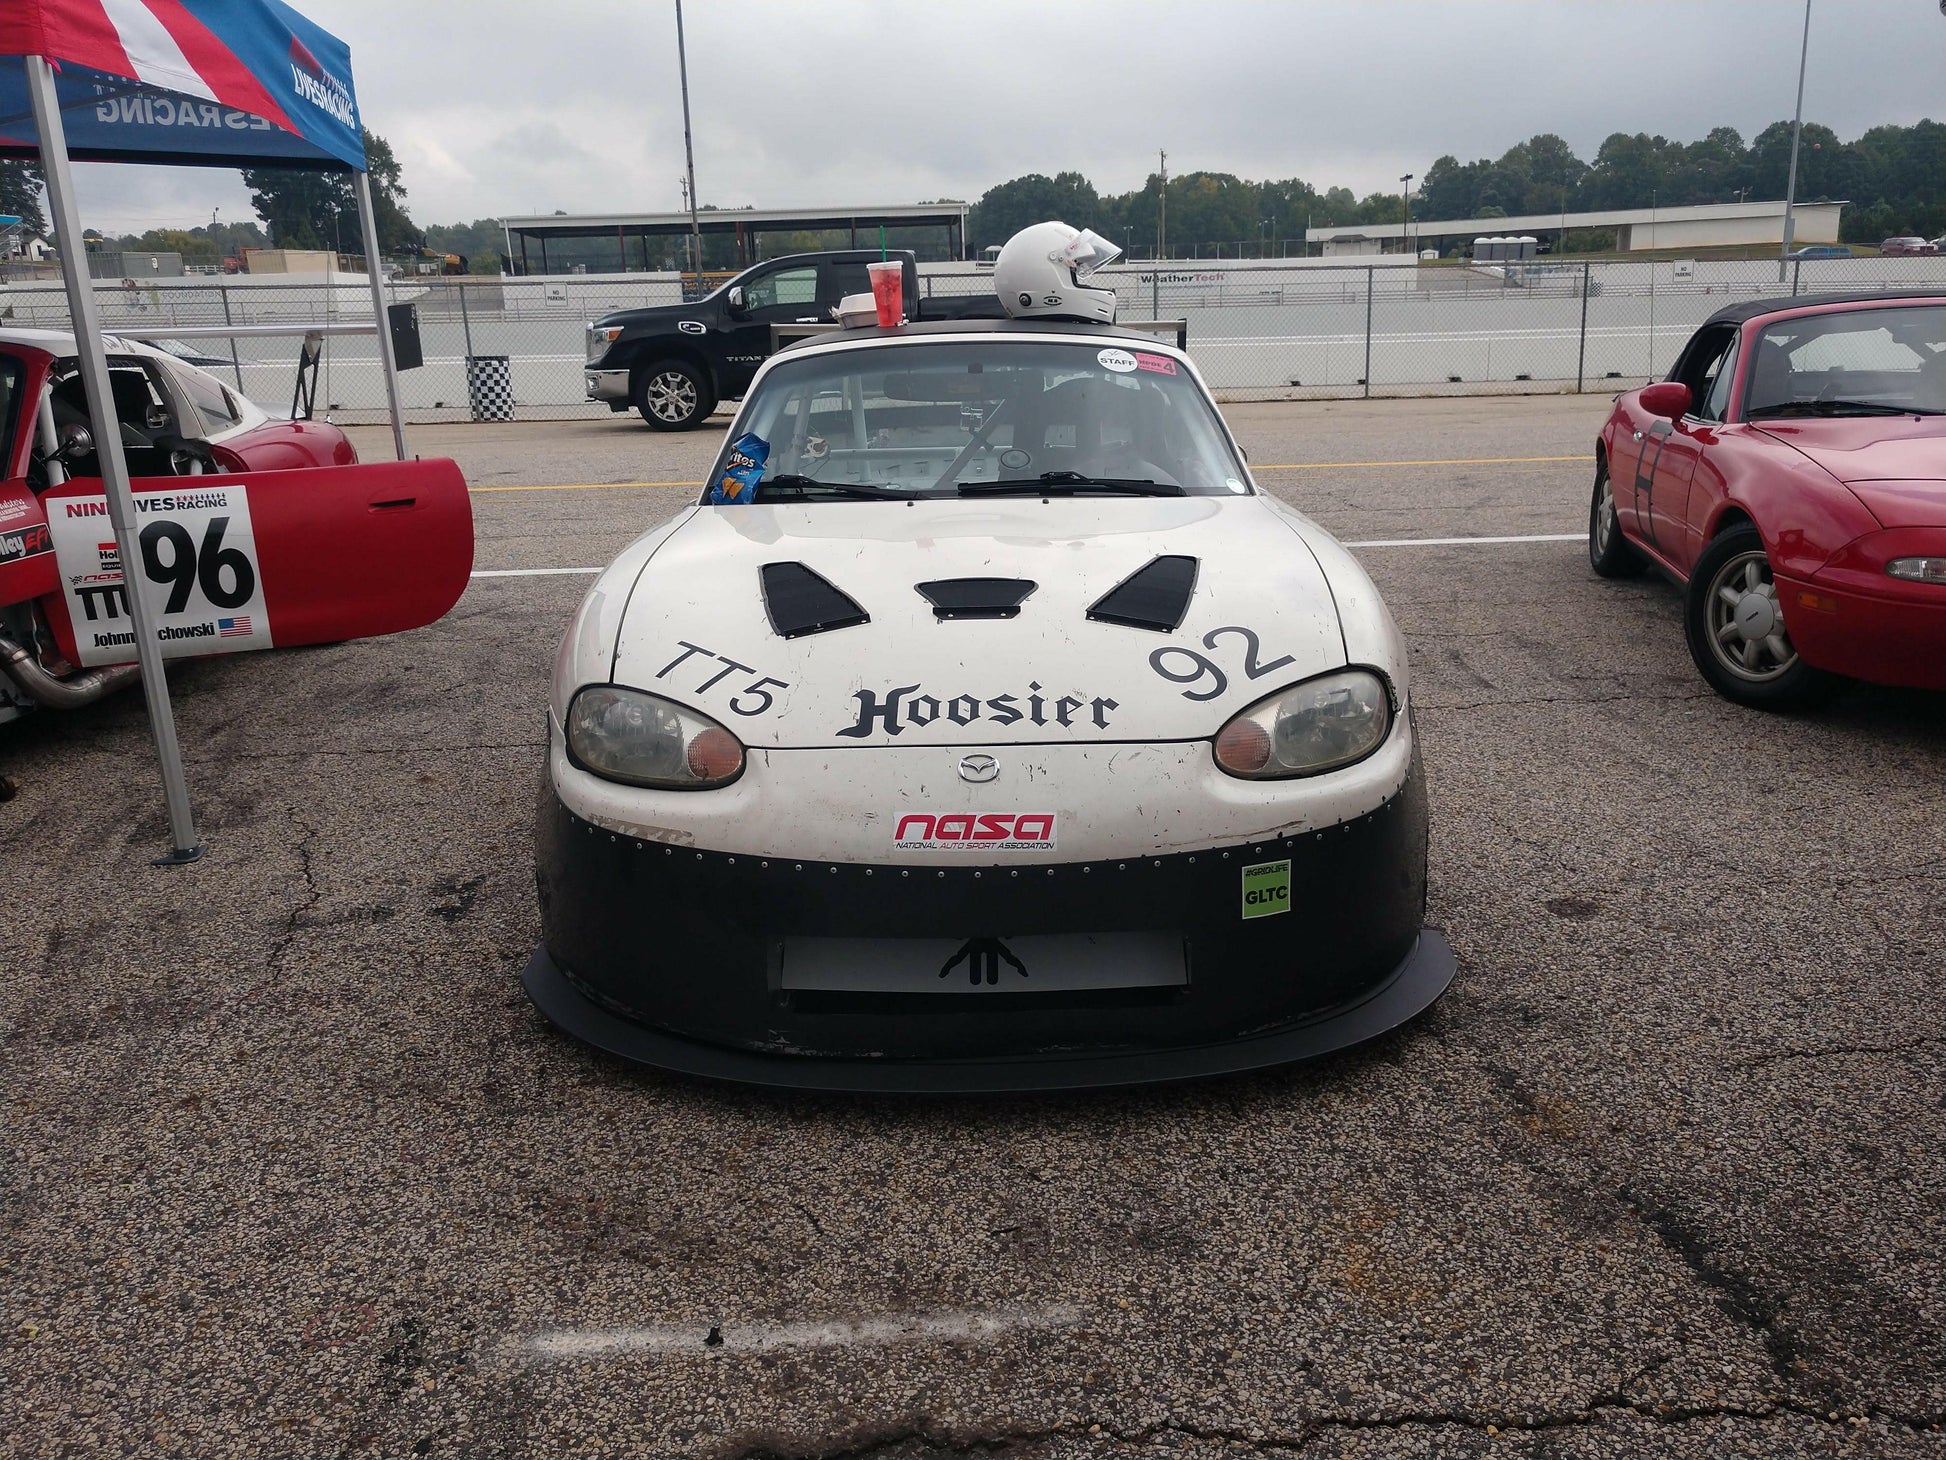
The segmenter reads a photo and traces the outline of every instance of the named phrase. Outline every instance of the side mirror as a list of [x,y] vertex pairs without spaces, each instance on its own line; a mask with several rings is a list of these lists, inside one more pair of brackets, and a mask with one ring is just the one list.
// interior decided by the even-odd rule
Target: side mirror
[[57,435],[57,459],[67,462],[92,454],[95,448],[90,428],[79,422],[71,422],[61,427]]
[[733,317],[742,317],[747,313],[746,296],[742,286],[734,286],[727,292],[726,299],[727,310]]
[[1663,381],[1643,387],[1639,397],[1642,408],[1651,415],[1679,422],[1689,411],[1692,404],[1692,394],[1688,385],[1678,381]]

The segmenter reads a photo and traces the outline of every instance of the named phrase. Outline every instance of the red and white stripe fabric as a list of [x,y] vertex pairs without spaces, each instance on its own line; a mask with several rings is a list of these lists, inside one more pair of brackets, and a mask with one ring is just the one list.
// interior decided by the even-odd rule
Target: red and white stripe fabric
[[39,54],[58,64],[65,62],[262,117],[287,132],[299,130],[244,63],[178,0],[0,0],[0,56]]

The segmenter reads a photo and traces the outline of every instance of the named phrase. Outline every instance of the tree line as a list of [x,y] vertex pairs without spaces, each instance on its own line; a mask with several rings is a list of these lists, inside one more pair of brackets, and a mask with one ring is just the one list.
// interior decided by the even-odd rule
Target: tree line
[[[1477,218],[1782,199],[1786,192],[1792,125],[1773,122],[1747,144],[1735,128],[1719,127],[1688,144],[1644,133],[1610,135],[1586,162],[1557,134],[1538,134],[1499,156],[1462,163],[1453,155],[1440,156],[1414,181],[1410,215],[1417,220]],[[1923,120],[1911,126],[1879,125],[1847,143],[1821,123],[1803,125],[1797,195],[1801,201],[1846,200],[1841,232],[1846,242],[1875,243],[1889,234],[1946,232],[1946,124]],[[1255,183],[1227,173],[1192,171],[1167,179],[1167,253],[1177,257],[1214,249],[1277,253],[1311,227],[1399,223],[1405,213],[1401,190],[1381,190],[1361,198],[1345,187],[1318,188],[1300,178]],[[973,250],[1001,243],[1023,226],[1052,217],[1094,230],[1137,256],[1154,255],[1162,193],[1159,173],[1131,192],[1103,195],[1077,171],[1016,178],[988,190],[973,208],[968,229]]]
[[[1688,144],[1647,133],[1613,133],[1586,162],[1557,134],[1537,134],[1492,160],[1440,156],[1415,180],[1410,215],[1424,221],[1782,199],[1786,190],[1792,127],[1780,120],[1746,143],[1737,130],[1723,126]],[[1911,126],[1879,125],[1846,143],[1822,123],[1803,126],[1797,194],[1802,201],[1846,200],[1840,231],[1845,242],[1873,243],[1890,234],[1946,234],[1946,124],[1923,120]],[[1318,188],[1298,177],[1256,183],[1224,172],[1192,171],[1167,179],[1167,253],[1289,253],[1308,227],[1398,223],[1405,212],[1401,193],[1384,189],[1359,198],[1347,187]],[[263,229],[247,223],[126,235],[112,244],[135,250],[182,252],[190,261],[211,261],[251,245],[363,252],[349,175],[266,168],[242,173]],[[1021,176],[989,189],[970,210],[967,245],[976,253],[1034,222],[1055,218],[1095,230],[1137,257],[1154,256],[1163,193],[1158,173],[1130,192],[1104,195],[1078,171]],[[422,247],[464,255],[472,273],[500,273],[503,235],[496,219],[419,227],[408,215],[401,168],[384,138],[366,132],[380,250],[390,256]],[[30,163],[0,161],[0,213],[22,216],[29,231],[46,234],[40,171]],[[615,267],[614,246],[595,240],[582,249],[563,246],[563,265],[586,253],[590,268]],[[729,267],[729,240],[710,239],[706,267]],[[675,240],[650,264],[675,268],[682,244]],[[804,234],[799,247],[833,247],[834,234]],[[1601,235],[1571,237],[1569,247],[1598,245]]]

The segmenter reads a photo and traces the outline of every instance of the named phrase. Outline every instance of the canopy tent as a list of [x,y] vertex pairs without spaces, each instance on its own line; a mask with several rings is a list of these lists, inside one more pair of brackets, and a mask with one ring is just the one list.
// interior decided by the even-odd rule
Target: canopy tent
[[[278,0],[5,0],[0,9],[0,156],[40,159],[46,179],[85,391],[99,439],[96,448],[122,564],[141,563],[136,514],[122,442],[105,424],[116,421],[93,286],[86,264],[70,166],[72,159],[219,166],[286,166],[353,173],[376,320],[386,317],[378,244],[348,47]],[[138,657],[162,774],[174,852],[160,862],[188,862],[200,855],[155,628],[154,586],[132,570],[125,576]],[[389,332],[381,327],[378,334],[399,460],[406,460],[396,363]]]

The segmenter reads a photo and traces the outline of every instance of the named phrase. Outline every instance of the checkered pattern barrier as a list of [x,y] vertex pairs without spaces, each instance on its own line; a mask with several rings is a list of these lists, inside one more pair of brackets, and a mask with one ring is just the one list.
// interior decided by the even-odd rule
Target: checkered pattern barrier
[[474,421],[513,421],[515,417],[515,403],[511,373],[511,357],[504,355],[476,355],[465,357],[470,413]]

